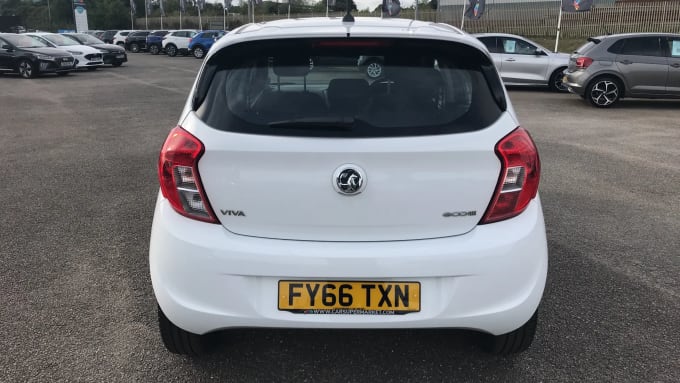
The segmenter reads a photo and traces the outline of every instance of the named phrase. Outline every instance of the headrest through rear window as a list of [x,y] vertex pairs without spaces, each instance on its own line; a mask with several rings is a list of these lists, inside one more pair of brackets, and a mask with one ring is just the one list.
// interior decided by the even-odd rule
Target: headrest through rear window
[[302,76],[306,76],[311,69],[310,64],[310,59],[308,56],[290,55],[278,56],[273,58],[273,70],[276,75],[283,77]]

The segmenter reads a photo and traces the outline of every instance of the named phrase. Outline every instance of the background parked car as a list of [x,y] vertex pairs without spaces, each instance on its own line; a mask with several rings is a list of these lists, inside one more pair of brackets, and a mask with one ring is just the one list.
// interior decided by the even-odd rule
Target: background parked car
[[222,30],[207,30],[198,33],[193,37],[191,39],[188,48],[191,53],[194,57],[201,60],[204,56],[210,49],[215,41],[216,41],[227,33],[226,31]]
[[156,55],[164,51],[162,45],[163,37],[172,31],[164,30],[155,30],[150,33],[146,38],[146,42],[147,50],[152,54]]
[[116,34],[119,31],[117,30],[106,30],[102,35],[100,39],[105,43],[112,44],[113,44],[113,39]]
[[47,44],[64,50],[72,54],[75,59],[76,65],[76,69],[81,68],[86,68],[89,70],[96,70],[98,67],[103,65],[103,56],[101,51],[95,48],[83,45],[73,38],[54,33],[38,32],[32,32],[25,35],[35,36],[44,40]]
[[548,86],[552,91],[567,92],[567,87],[562,83],[563,73],[569,63],[569,54],[563,53],[555,53],[528,39],[520,36],[508,34],[487,33],[474,35],[486,45],[490,52],[496,67],[506,85],[535,86]]
[[63,35],[70,37],[85,45],[90,46],[99,50],[102,52],[103,60],[104,64],[111,65],[115,67],[121,66],[125,62],[127,62],[127,55],[124,48],[116,45],[104,43],[102,40],[87,34],[75,33],[64,33]]
[[169,33],[163,38],[162,46],[168,56],[173,57],[179,53],[185,56],[189,54],[189,44],[191,40],[199,31],[193,30],[179,30]]
[[152,31],[136,31],[129,34],[125,39],[125,49],[133,53],[137,53],[141,51],[147,51],[146,38]]
[[384,68],[384,58],[381,56],[360,56],[358,59],[358,65],[360,69],[365,72],[367,76],[371,79],[378,79],[384,75],[383,66]]
[[0,74],[7,72],[14,72],[25,78],[31,78],[44,73],[56,73],[59,75],[66,75],[74,69],[75,64],[75,60],[73,56],[61,49],[53,48],[40,39],[27,35],[0,33]]
[[134,30],[120,30],[118,31],[117,31],[113,38],[112,43],[113,44],[123,46],[125,45],[125,38],[131,33],[136,31]]
[[571,57],[568,69],[565,73],[564,80],[570,91],[586,99],[594,106],[604,108],[614,106],[622,97],[649,98],[680,98],[680,34],[644,33],[630,33],[589,38],[587,43],[577,49]]

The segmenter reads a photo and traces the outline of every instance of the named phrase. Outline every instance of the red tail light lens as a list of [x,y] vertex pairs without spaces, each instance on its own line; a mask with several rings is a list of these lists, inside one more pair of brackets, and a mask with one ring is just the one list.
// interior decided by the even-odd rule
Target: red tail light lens
[[578,57],[576,60],[576,67],[579,69],[585,69],[589,67],[593,62],[593,59],[588,57]]
[[198,161],[204,152],[204,146],[197,138],[178,126],[173,129],[168,136],[161,150],[158,167],[159,178],[162,194],[177,212],[189,218],[212,223],[218,223],[215,215],[204,192],[197,168]]
[[516,129],[497,143],[496,148],[496,153],[501,161],[501,176],[490,204],[481,222],[483,224],[496,222],[514,217],[523,212],[537,193],[540,175],[540,161],[536,147],[528,132],[521,127]]

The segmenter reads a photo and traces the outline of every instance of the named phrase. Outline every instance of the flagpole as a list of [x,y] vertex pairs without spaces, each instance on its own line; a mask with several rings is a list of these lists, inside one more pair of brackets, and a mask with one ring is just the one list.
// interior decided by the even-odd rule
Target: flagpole
[[201,14],[201,10],[199,5],[198,9],[199,23],[199,28],[197,29],[202,30],[203,30],[202,23]]
[[147,2],[151,0],[145,0],[145,29],[148,30],[148,14],[149,6],[151,5]]
[[415,0],[415,7],[414,20],[418,20],[418,0]]
[[329,0],[326,0],[326,17],[330,16],[329,15]]
[[463,30],[465,17],[465,11],[466,5],[464,0],[463,2],[463,7],[462,14],[461,25],[460,29]]
[[560,34],[561,25],[562,13],[562,8],[560,5],[560,10],[558,18],[557,30],[555,46],[554,52],[556,52],[558,51],[558,47]]
[[226,8],[223,8],[223,30],[226,30]]
[[131,9],[130,13],[131,19],[131,29],[134,30],[134,15]]

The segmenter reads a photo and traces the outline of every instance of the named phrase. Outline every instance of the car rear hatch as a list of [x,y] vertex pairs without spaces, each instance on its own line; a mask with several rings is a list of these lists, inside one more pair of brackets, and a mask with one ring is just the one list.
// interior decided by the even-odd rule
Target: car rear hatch
[[[193,102],[195,109],[180,124],[202,142],[205,148],[197,166],[206,197],[220,223],[230,232],[250,236],[297,240],[332,241],[367,241],[408,240],[453,236],[467,233],[477,225],[491,201],[500,176],[501,164],[494,149],[499,140],[518,125],[505,108],[505,99],[493,64],[478,49],[463,44],[428,41],[366,40],[353,44],[322,44],[316,39],[296,39],[241,47],[213,57],[198,82]],[[343,56],[378,55],[385,58],[386,78],[369,83],[356,65],[333,64],[330,54]],[[390,56],[393,50],[410,52],[417,60],[397,61]],[[251,94],[259,87],[265,90],[264,94]],[[380,48],[367,53],[366,47]]]

